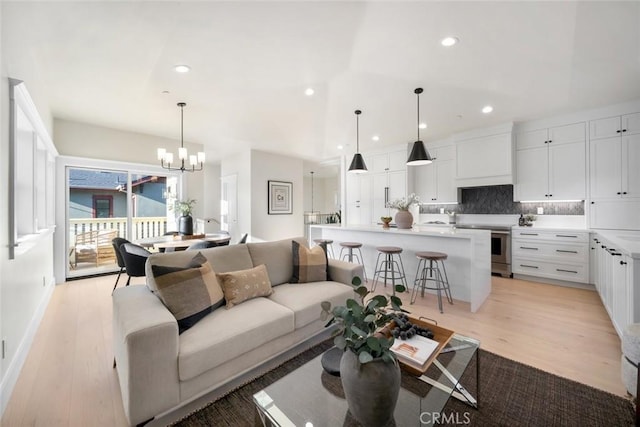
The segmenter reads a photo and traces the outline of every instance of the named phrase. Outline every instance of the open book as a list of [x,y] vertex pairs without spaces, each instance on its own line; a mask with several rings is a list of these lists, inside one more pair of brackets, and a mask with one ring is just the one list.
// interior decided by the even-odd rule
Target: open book
[[437,341],[416,335],[411,338],[405,340],[395,339],[391,349],[396,355],[399,361],[406,363],[420,369],[424,368],[426,363],[430,357],[437,348],[439,344]]

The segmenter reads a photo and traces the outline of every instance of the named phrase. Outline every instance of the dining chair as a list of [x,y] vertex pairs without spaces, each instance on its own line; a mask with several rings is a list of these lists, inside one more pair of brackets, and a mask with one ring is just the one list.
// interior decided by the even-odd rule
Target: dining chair
[[245,233],[238,242],[238,244],[242,244],[246,243],[248,235],[248,233]]
[[131,243],[125,243],[120,246],[125,265],[126,272],[129,277],[125,286],[129,286],[131,277],[145,277],[145,265],[147,258],[152,254],[141,246]]
[[112,291],[116,289],[120,277],[123,271],[125,271],[125,266],[124,259],[121,252],[120,246],[125,243],[131,243],[126,239],[117,237],[112,239],[112,243],[115,254],[118,267],[120,268],[118,273],[117,278]]
[[187,251],[191,251],[196,250],[205,249],[214,247],[219,246],[217,242],[213,241],[205,240],[204,241],[200,241],[192,244],[186,248]]

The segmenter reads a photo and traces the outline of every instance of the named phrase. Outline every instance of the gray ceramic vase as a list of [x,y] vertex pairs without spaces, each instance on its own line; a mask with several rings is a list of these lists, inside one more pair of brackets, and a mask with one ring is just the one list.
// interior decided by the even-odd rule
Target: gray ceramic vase
[[388,363],[378,359],[365,364],[360,363],[356,354],[348,350],[343,353],[340,364],[340,372],[343,388],[350,411],[353,417],[365,427],[382,427],[392,424],[394,412],[399,394],[401,377],[399,363]]
[[398,229],[411,229],[413,224],[413,216],[410,211],[405,211],[399,210],[395,216],[395,222]]

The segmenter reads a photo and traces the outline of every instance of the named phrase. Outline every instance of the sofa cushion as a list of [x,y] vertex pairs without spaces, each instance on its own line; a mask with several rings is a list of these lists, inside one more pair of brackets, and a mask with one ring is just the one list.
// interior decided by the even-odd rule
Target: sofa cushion
[[322,311],[320,305],[322,301],[327,301],[331,302],[332,306],[341,305],[345,305],[346,300],[354,297],[353,287],[341,283],[329,281],[323,282],[304,283],[294,284],[284,284],[274,288],[274,292],[269,299],[292,310],[295,315],[295,328],[298,329],[319,319]]
[[326,249],[319,245],[310,249],[301,245],[297,241],[292,241],[293,267],[292,277],[290,283],[302,283],[322,281],[327,281],[327,260]]
[[280,285],[284,283],[288,283],[291,279],[293,271],[291,248],[291,241],[294,240],[306,247],[308,242],[302,237],[270,242],[249,243],[247,244],[254,266],[265,264],[267,269],[272,286]]
[[272,289],[265,265],[260,265],[255,268],[232,272],[216,274],[222,287],[226,301],[226,305],[228,309],[247,300],[258,297],[271,295]]
[[255,298],[228,310],[216,310],[201,320],[198,324],[181,335],[178,364],[179,368],[179,376],[182,381],[188,380],[279,337],[291,333],[294,329],[294,312],[266,298]]
[[187,330],[212,311],[224,304],[224,294],[210,265],[203,256],[204,263],[197,267],[180,267],[152,266],[157,289],[156,294],[177,320],[180,334]]

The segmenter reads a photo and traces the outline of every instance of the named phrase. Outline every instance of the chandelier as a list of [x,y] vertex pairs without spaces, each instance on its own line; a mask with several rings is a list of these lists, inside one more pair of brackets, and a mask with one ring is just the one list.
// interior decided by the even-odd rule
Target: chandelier
[[[172,152],[168,152],[163,148],[158,148],[157,151],[158,158],[161,162],[161,166],[165,169],[172,170],[179,170],[182,172],[188,171],[189,172],[202,171],[205,160],[205,152],[198,152],[197,155],[189,155],[186,148],[184,147],[183,128],[183,110],[186,105],[184,102],[180,102],[176,105],[181,108],[181,145],[178,151],[178,156],[179,166],[174,163],[174,155]],[[189,166],[185,166],[188,159]]]

